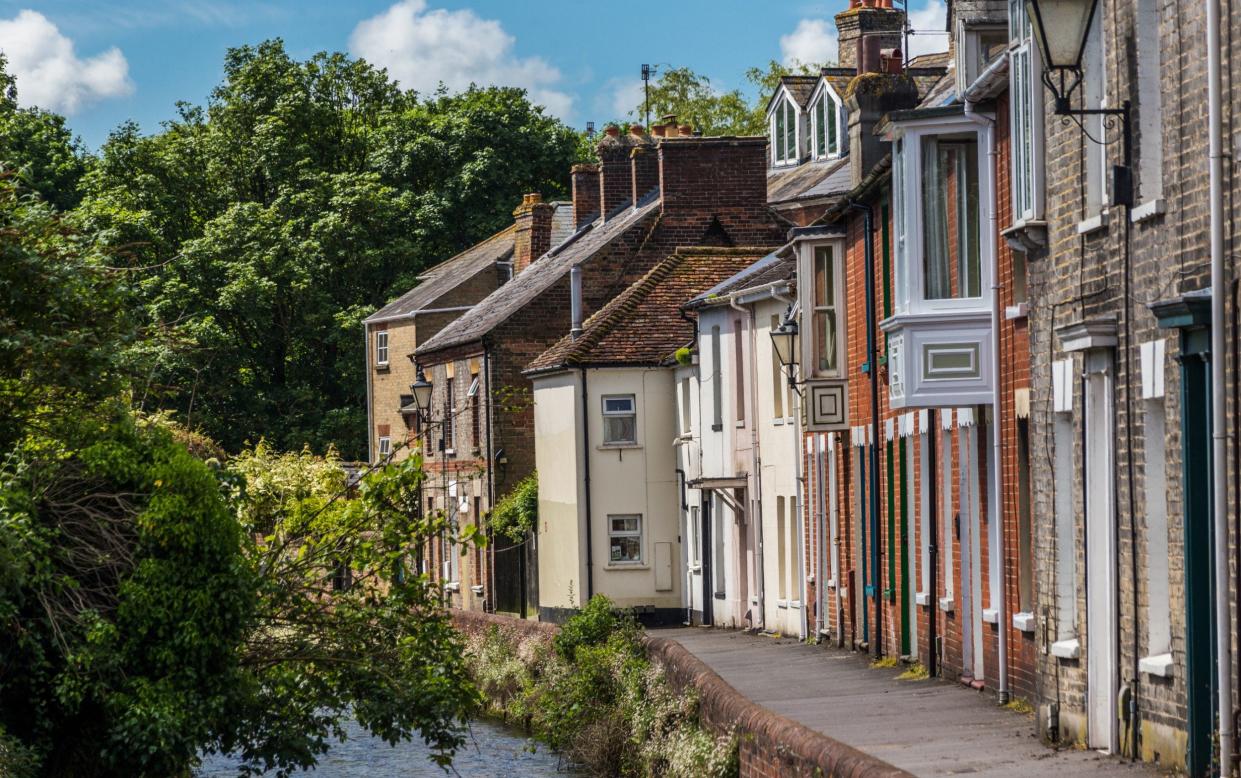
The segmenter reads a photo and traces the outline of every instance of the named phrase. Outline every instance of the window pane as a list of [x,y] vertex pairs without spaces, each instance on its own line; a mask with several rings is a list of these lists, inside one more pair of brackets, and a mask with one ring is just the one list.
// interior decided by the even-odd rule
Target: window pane
[[836,298],[833,267],[832,246],[817,246],[815,250],[815,307],[834,307]]
[[830,104],[830,100],[825,94],[817,105],[818,110],[815,113],[816,135],[816,154],[821,156],[828,153],[827,126],[825,119],[827,108]]
[[614,563],[623,562],[641,562],[640,548],[641,547],[640,538],[633,536],[611,537],[610,548],[610,561]]
[[635,533],[639,531],[639,520],[637,516],[631,517],[613,517],[611,520],[612,528],[612,532],[617,533]]
[[836,312],[833,310],[817,311],[814,316],[815,326],[815,344],[817,360],[817,369],[822,372],[835,372],[837,368],[837,331]]
[[785,120],[785,160],[788,161],[794,160],[797,156],[796,129],[796,116],[791,102],[786,100],[784,106],[786,115]]
[[630,397],[610,397],[603,400],[605,413],[633,413],[634,400]]
[[837,119],[837,107],[833,100],[828,99],[824,99],[824,106],[826,114],[828,145],[830,153],[839,153]]
[[978,196],[978,168],[976,143],[972,141],[948,141],[930,137],[922,140],[923,178],[923,247],[924,295],[927,300],[980,297],[981,293]]
[[775,136],[772,141],[775,147],[775,158],[777,162],[782,162],[785,158],[785,114],[782,103],[777,109],[775,121]]
[[606,416],[604,420],[604,443],[631,443],[636,441],[635,432],[635,416]]

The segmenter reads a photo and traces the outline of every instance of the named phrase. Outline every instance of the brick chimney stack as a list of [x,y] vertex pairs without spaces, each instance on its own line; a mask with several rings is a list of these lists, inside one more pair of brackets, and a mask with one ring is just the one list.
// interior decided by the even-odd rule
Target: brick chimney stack
[[514,212],[515,226],[513,268],[514,275],[518,274],[551,248],[553,205],[543,202],[540,193],[531,193],[523,196],[522,202]]
[[574,225],[576,229],[596,219],[600,213],[600,175],[598,166],[591,164],[577,164],[571,168],[571,179]]
[[835,20],[838,31],[838,67],[854,68],[859,73],[863,72],[864,46],[872,47],[877,57],[873,67],[878,68],[877,53],[881,49],[902,47],[902,32],[905,16],[903,11],[892,7],[891,0],[851,0],[850,8],[836,15]]
[[630,154],[634,144],[629,136],[622,136],[615,126],[608,126],[605,136],[597,145],[597,151],[600,161],[599,167],[600,211],[605,218],[621,204],[632,197],[632,169]]
[[632,201],[636,204],[640,199],[659,185],[659,166],[657,153],[651,143],[647,142],[635,146],[631,152]]
[[684,233],[684,245],[772,245],[781,241],[783,232],[773,227],[767,207],[767,139],[763,137],[694,137],[681,134],[679,127],[677,138],[663,138],[658,144],[659,180],[664,229],[672,233]]

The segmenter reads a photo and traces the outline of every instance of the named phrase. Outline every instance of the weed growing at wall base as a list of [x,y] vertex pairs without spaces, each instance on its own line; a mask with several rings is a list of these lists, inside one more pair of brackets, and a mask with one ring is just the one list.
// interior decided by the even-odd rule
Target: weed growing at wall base
[[697,695],[676,693],[668,684],[661,669],[646,659],[641,642],[641,629],[630,614],[617,612],[611,600],[597,595],[550,640],[523,635],[495,626],[468,639],[467,666],[485,701],[486,713],[525,727],[532,736],[561,752],[595,776],[736,776],[738,768],[736,737],[716,737],[699,724]]

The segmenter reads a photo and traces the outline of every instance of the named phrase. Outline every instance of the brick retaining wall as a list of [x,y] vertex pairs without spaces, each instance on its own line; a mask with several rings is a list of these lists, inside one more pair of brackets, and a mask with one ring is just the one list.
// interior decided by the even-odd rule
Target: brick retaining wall
[[[813,776],[825,778],[898,778],[911,774],[760,706],[739,693],[703,662],[674,640],[646,635],[643,641],[648,658],[662,668],[673,689],[693,688],[698,692],[701,723],[712,732],[723,733],[735,729],[740,745],[740,778],[781,778],[785,776]],[[548,640],[559,628],[550,624],[476,612],[453,611],[453,620],[459,630],[472,634],[494,624],[526,636]]]

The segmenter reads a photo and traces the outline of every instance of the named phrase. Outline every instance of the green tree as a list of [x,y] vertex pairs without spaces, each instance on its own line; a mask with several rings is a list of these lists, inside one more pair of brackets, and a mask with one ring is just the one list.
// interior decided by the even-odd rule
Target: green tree
[[33,755],[43,776],[176,775],[227,721],[241,676],[236,658],[255,603],[252,576],[245,563],[239,529],[210,470],[157,427],[135,424],[126,410],[110,403],[61,420],[56,437],[32,434],[8,454],[0,468],[0,715],[0,727]]
[[384,71],[341,54],[318,54],[303,62],[290,58],[279,41],[229,50],[223,79],[204,109],[182,104],[177,118],[151,137],[126,124],[113,133],[84,182],[83,216],[114,245],[127,247],[141,280],[137,285],[139,308],[152,337],[135,355],[148,372],[135,393],[143,407],[172,409],[233,452],[263,435],[286,450],[308,443],[320,452],[333,443],[348,457],[363,456],[365,435],[362,317],[414,285],[420,270],[453,254],[510,223],[513,204],[528,190],[555,196],[564,194],[570,165],[579,155],[576,133],[531,104],[522,90],[490,87],[424,97],[399,90]]
[[[651,85],[649,91],[649,111],[653,122],[668,114],[676,114],[678,122],[688,123],[705,135],[764,135],[768,131],[765,113],[768,100],[783,76],[795,74],[814,74],[830,63],[797,63],[788,67],[772,59],[765,67],[753,67],[747,70],[746,78],[756,93],[753,101],[749,103],[741,89],[719,91],[712,86],[709,78],[686,67],[671,67],[662,71]],[[648,103],[645,97],[628,115],[635,119],[646,115]]]
[[127,295],[123,276],[108,265],[116,259],[101,248],[94,237],[77,229],[73,221],[15,182],[14,174],[0,171],[0,450],[7,451],[34,428],[48,432],[80,405],[116,395],[126,384],[126,373],[119,353],[136,340],[125,306]]
[[85,171],[86,154],[68,129],[62,116],[36,108],[20,108],[17,103],[17,88],[15,78],[7,72],[7,58],[0,52],[0,165],[18,171],[27,185],[60,210],[72,209],[79,201],[79,181]]

